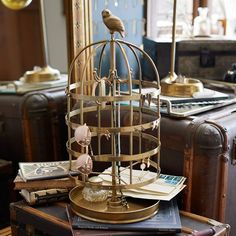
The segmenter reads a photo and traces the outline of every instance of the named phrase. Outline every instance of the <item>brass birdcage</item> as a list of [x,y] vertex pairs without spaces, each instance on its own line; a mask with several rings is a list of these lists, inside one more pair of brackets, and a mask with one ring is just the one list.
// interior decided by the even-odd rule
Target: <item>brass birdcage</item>
[[[79,175],[77,180],[78,186],[71,190],[69,196],[72,209],[77,215],[93,221],[111,223],[128,223],[140,221],[155,215],[158,211],[159,201],[155,200],[146,200],[126,197],[125,191],[129,189],[138,189],[157,180],[160,174],[160,112],[159,108],[160,84],[158,72],[152,60],[147,53],[135,45],[120,39],[115,39],[113,31],[110,39],[92,43],[81,50],[72,61],[69,71],[67,92],[68,100],[68,109],[66,117],[66,121],[68,128],[68,136],[67,149],[69,154],[71,171],[78,171]],[[145,81],[142,77],[142,68],[140,58],[149,62],[155,74],[155,82]],[[119,62],[122,61],[127,75],[123,78],[117,69],[117,54],[119,54]],[[138,68],[135,76],[129,62],[128,51],[133,55],[133,60]],[[94,64],[95,55],[98,60],[98,67],[93,69],[93,73],[89,73],[90,66]],[[139,170],[143,173],[152,173],[146,177],[141,175],[137,177],[133,174],[135,170]],[[104,57],[109,56],[108,71],[104,69]],[[122,177],[125,172],[127,180]],[[72,77],[77,79],[72,83]],[[83,65],[79,62],[83,60]],[[100,176],[105,176],[105,179]]]

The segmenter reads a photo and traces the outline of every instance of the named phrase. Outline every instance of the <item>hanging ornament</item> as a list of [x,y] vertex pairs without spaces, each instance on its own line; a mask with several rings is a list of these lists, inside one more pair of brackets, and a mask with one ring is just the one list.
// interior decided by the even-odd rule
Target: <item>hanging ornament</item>
[[146,167],[146,165],[143,158],[141,165],[140,164],[140,169],[143,171]]
[[90,145],[91,139],[91,133],[88,126],[85,124],[81,126],[78,126],[75,131],[75,134],[74,134],[76,142],[83,147],[88,147],[86,146]]
[[81,172],[82,174],[86,174],[87,175],[91,173],[92,172],[93,164],[92,158],[87,154],[84,154],[80,155],[77,159],[75,164],[75,168]]

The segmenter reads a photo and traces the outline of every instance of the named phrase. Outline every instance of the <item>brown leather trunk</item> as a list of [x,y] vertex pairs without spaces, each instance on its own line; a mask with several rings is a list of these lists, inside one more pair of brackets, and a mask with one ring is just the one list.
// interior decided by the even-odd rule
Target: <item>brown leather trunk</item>
[[[66,202],[58,202],[47,205],[37,206],[28,206],[25,202],[22,201],[10,204],[11,222],[12,236],[38,235],[57,236],[67,236],[72,235],[71,225],[69,224],[66,212]],[[173,236],[186,236],[193,232],[201,231],[202,234],[197,235],[214,235],[212,234],[203,234],[203,232],[209,231],[210,228],[215,226],[215,232],[214,236],[226,236],[229,229],[228,225],[223,225],[219,222],[197,215],[189,213],[190,212],[181,211],[180,215],[182,226],[182,233],[171,234]],[[73,235],[76,236],[86,235],[87,236],[101,236],[110,235],[108,236],[117,235],[127,235],[159,235],[159,233],[134,231],[130,232],[126,231],[112,231],[101,228],[101,230],[89,229],[73,230]],[[160,233],[163,236],[170,236],[170,234]]]
[[[179,196],[180,205],[184,210],[188,211],[224,222],[232,225],[232,236],[236,235],[236,223],[234,219],[235,215],[234,199],[236,199],[236,191],[233,185],[233,182],[236,176],[235,164],[236,140],[236,104],[227,106],[197,115],[184,118],[173,118],[162,115],[161,120],[161,127],[160,131],[161,135],[161,172],[165,174],[183,175],[187,177],[187,188]],[[91,125],[96,125],[96,114],[91,112],[85,119],[86,124]],[[109,126],[109,114],[104,113],[101,120],[104,126]],[[124,113],[121,120],[122,126],[129,120],[129,116]],[[128,142],[124,141],[122,147],[124,150]],[[104,139],[104,149],[108,149],[109,145],[106,144]],[[151,117],[146,116],[142,118],[146,121]],[[96,145],[93,144],[94,151],[96,152]]]
[[179,175],[183,175],[187,177],[187,188],[185,189],[182,204],[183,209],[189,211],[227,223],[231,225],[231,236],[236,235],[236,223],[235,219],[236,209],[235,201],[236,197],[236,190],[234,183],[236,176],[235,158],[236,146],[236,104],[190,117],[178,119],[162,116],[161,121],[161,163],[162,173]]
[[[10,188],[13,177],[12,174],[12,163],[8,161],[0,159],[0,184],[2,193],[0,195],[0,229],[9,225],[9,204],[13,197],[10,191]],[[1,236],[1,232],[0,234]]]
[[0,116],[0,158],[12,161],[15,171],[18,171],[18,162],[23,161],[50,161],[67,159],[67,153],[65,145],[67,137],[67,128],[65,123],[66,103],[65,86],[60,87],[35,91],[22,94],[0,94],[0,105],[1,109]]

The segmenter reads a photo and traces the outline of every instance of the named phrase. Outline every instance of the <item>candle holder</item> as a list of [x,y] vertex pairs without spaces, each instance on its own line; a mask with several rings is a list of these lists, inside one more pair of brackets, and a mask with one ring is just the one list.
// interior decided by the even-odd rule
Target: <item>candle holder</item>
[[164,78],[161,80],[162,94],[162,95],[166,96],[181,97],[193,97],[193,94],[199,92],[203,92],[204,87],[203,86],[202,82],[196,79],[191,78],[187,78],[184,76],[177,76],[174,71],[175,63],[176,42],[175,40],[176,30],[176,14],[177,0],[174,0],[173,11],[173,18],[172,35],[171,56],[171,60],[170,71],[168,75]]

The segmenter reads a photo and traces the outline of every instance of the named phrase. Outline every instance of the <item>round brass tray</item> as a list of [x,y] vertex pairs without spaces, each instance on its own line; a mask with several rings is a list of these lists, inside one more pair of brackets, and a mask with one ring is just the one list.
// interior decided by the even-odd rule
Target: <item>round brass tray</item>
[[126,199],[129,207],[117,208],[109,208],[107,201],[93,203],[85,200],[82,195],[82,188],[78,186],[70,191],[69,196],[72,210],[78,215],[86,219],[98,222],[107,223],[131,223],[141,221],[147,219],[151,217],[157,213],[159,208],[159,201],[148,200],[129,198]]

